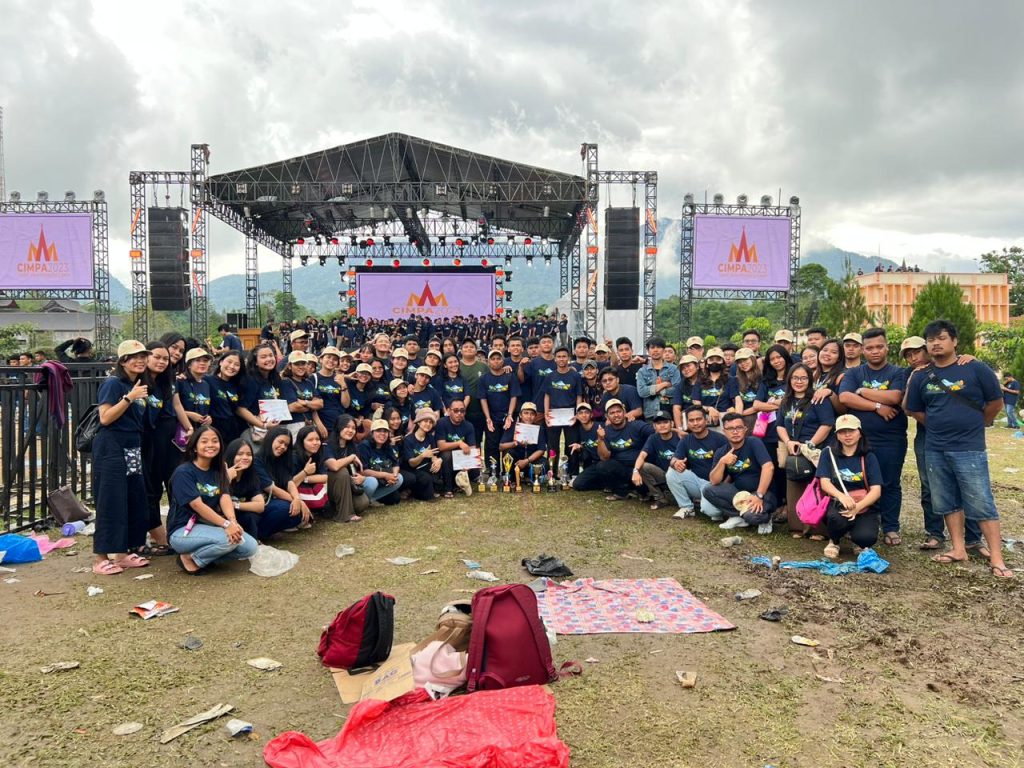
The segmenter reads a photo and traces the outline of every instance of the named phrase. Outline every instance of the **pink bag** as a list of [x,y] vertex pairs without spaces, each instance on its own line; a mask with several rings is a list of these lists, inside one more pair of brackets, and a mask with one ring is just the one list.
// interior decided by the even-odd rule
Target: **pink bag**
[[822,490],[819,479],[815,477],[807,487],[796,504],[796,513],[801,522],[810,526],[818,525],[824,518],[831,498]]
[[768,412],[762,412],[758,414],[752,432],[753,436],[760,438],[764,438],[767,433],[770,415]]
[[458,652],[449,644],[436,640],[430,642],[421,650],[413,654],[411,658],[415,683],[418,688],[428,683],[457,688],[466,683],[466,666],[467,654]]

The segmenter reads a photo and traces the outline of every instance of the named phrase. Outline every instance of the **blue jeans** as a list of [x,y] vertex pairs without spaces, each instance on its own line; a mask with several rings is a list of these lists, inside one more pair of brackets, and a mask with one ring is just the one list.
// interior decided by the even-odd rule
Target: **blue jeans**
[[[900,528],[899,518],[902,502],[901,475],[907,451],[907,444],[905,443],[892,447],[872,447],[881,469],[882,477],[882,495],[874,507],[879,513],[883,533],[898,532]],[[869,482],[874,482],[869,477]]]
[[1020,427],[1020,423],[1017,417],[1016,410],[1016,404],[1004,404],[1004,409],[1007,416],[1007,425],[1009,428],[1016,429]]
[[686,469],[682,473],[670,468],[666,473],[666,482],[679,507],[683,509],[693,509],[695,503],[701,501],[703,488],[710,485],[710,481],[699,477],[692,470]]
[[243,533],[241,541],[236,544],[229,543],[225,529],[216,526],[199,523],[186,536],[184,527],[176,529],[171,535],[169,540],[172,548],[180,554],[190,554],[196,565],[202,568],[220,560],[235,560],[248,559],[256,555],[258,545],[255,539],[247,533]]
[[391,494],[398,491],[402,485],[403,477],[399,473],[396,484],[390,485],[386,485],[376,478],[367,476],[365,477],[363,486],[366,494],[371,501],[378,501]]
[[[914,441],[914,449],[921,489],[921,504],[923,512],[925,530],[927,535],[936,539],[941,542],[945,540],[945,521],[943,515],[935,513],[933,507],[925,450],[926,435],[919,430]],[[965,539],[967,547],[976,546],[981,543],[982,539],[980,528],[976,520],[970,519],[965,521]]]
[[[946,451],[926,450],[927,468],[931,485],[933,505],[937,514],[948,515],[962,510],[966,520],[973,521],[999,520],[991,488],[986,451]],[[968,534],[966,538],[969,543],[972,537]]]

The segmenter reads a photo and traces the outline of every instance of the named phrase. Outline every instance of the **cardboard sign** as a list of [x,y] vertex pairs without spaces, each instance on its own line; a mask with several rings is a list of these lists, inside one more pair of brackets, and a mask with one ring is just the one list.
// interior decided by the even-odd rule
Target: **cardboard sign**
[[411,659],[411,652],[415,643],[407,643],[394,646],[388,659],[375,669],[353,675],[346,670],[330,668],[331,673],[344,705],[368,699],[390,701],[410,691],[415,687]]

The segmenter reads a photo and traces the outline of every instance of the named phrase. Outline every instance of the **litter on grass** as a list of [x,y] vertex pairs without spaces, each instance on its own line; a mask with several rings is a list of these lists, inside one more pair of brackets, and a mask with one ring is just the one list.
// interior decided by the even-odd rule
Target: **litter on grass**
[[134,722],[127,722],[119,725],[112,729],[113,736],[128,736],[141,731],[144,727],[142,723]]
[[250,572],[260,577],[273,577],[281,575],[292,569],[299,561],[299,556],[286,550],[279,550],[273,547],[260,544],[256,555],[250,559]]
[[56,662],[40,667],[40,672],[43,674],[50,674],[56,672],[62,672],[72,670],[77,668],[80,666],[80,662],[76,661],[68,661],[66,662]]
[[693,689],[696,685],[696,672],[685,670],[677,670],[675,675],[682,688],[687,689]]
[[349,556],[354,555],[356,550],[352,545],[341,544],[336,548],[335,552],[335,556],[339,559]]
[[482,564],[476,561],[467,559],[461,559],[461,561],[465,567],[471,570],[478,570],[482,568]]
[[178,644],[179,648],[189,651],[194,651],[203,647],[203,641],[199,638],[193,635],[189,635],[182,641],[184,642]]
[[431,575],[440,573],[441,572],[437,569],[430,569],[420,572],[420,575]]
[[422,558],[412,558],[404,556],[400,556],[392,558],[386,558],[386,561],[397,566],[403,566],[412,564],[417,562]]
[[473,579],[488,582],[497,582],[501,580],[490,572],[479,570],[471,570],[466,572],[466,577]]
[[133,606],[128,613],[141,617],[143,620],[147,620],[177,612],[179,608],[169,603],[162,601],[152,600]]
[[150,579],[154,577],[154,574],[150,573],[146,573],[148,574],[144,574],[134,577],[134,580],[146,580]]
[[95,586],[88,586],[86,591],[88,596],[91,597],[103,594],[104,590],[102,588]]
[[283,664],[273,659],[265,657],[257,657],[259,658],[249,659],[246,663],[250,666],[262,671],[274,671],[282,668]]
[[160,743],[165,744],[177,738],[185,733],[202,724],[222,716],[233,710],[233,705],[227,704],[217,704],[210,709],[204,712],[198,714],[164,731],[160,738]]
[[231,719],[226,724],[226,728],[232,737],[242,734],[248,734],[253,732],[254,728],[253,724],[237,719]]
[[[884,573],[889,567],[889,562],[883,559],[872,549],[868,548],[862,551],[855,562],[835,563],[821,560],[803,561],[782,561],[777,565],[780,570],[796,569],[816,570],[826,575],[833,576],[838,576],[856,573]],[[773,559],[766,556],[751,556],[750,561],[755,564],[772,567]]]
[[651,558],[624,553],[620,555],[622,558],[631,560],[642,561],[652,563],[655,561]]
[[818,641],[798,635],[791,636],[791,642],[798,645],[809,647],[816,647],[820,645]]
[[756,589],[748,589],[735,594],[735,601],[743,601],[756,599],[757,597],[761,596],[762,592]]
[[765,611],[759,615],[759,618],[771,622],[779,622],[788,613],[787,608],[783,607],[778,608],[773,608]]

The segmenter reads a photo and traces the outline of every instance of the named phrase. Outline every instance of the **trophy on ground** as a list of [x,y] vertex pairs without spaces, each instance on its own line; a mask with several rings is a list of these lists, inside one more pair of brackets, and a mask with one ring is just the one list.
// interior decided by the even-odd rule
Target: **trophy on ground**
[[488,485],[488,489],[492,492],[496,493],[498,490],[498,461],[493,456],[489,459],[490,473]]
[[[504,482],[503,491],[508,494],[511,490],[511,471],[513,462],[513,458],[510,453],[505,453],[502,457],[502,465],[504,469]],[[519,483],[518,480],[518,467],[516,473],[516,478],[517,492]]]
[[548,492],[556,492],[558,488],[555,482],[554,472],[555,468],[556,452],[552,449],[549,453],[547,463],[547,488]]
[[562,490],[570,490],[569,473],[569,462],[568,457],[563,455],[559,464],[558,475]]
[[540,478],[543,472],[543,464],[530,464],[530,476],[532,480],[533,490],[534,493],[540,493],[541,488],[540,485]]
[[521,476],[522,475],[520,467],[517,464],[514,469],[515,483],[515,493],[522,493]]

